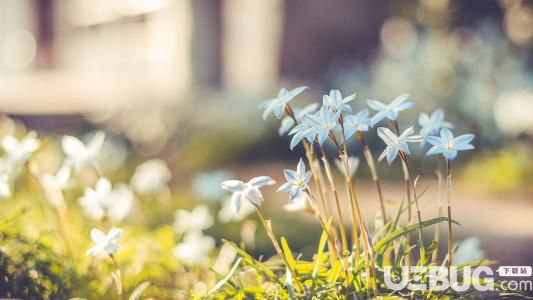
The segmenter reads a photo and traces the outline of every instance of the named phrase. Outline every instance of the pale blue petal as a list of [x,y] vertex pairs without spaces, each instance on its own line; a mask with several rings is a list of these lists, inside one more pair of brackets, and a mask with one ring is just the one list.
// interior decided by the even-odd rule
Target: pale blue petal
[[393,162],[396,157],[398,153],[397,149],[391,148],[387,154],[387,161],[389,165]]
[[395,107],[401,104],[411,95],[408,93],[404,93],[394,99],[389,105],[393,107]]
[[445,128],[443,128],[440,132],[442,143],[446,145],[451,144],[453,144],[454,141],[454,137],[452,133],[449,129]]
[[443,147],[435,145],[426,152],[426,155],[431,155],[440,154],[444,152],[446,150]]
[[297,173],[295,171],[287,169],[284,170],[284,175],[287,181],[292,181],[296,180],[297,176]]
[[474,138],[475,136],[472,134],[466,134],[456,137],[454,140],[454,147],[457,147],[470,144],[470,143]]
[[413,108],[415,107],[415,104],[411,102],[404,102],[406,103],[401,103],[401,104],[395,107],[396,112],[397,111],[401,111]]
[[267,186],[275,184],[275,182],[273,179],[268,176],[260,176],[258,177],[252,178],[248,183],[249,185],[260,188],[261,187]]
[[304,176],[305,172],[305,165],[302,159],[300,158],[298,163],[297,166],[296,172],[298,177],[301,178]]
[[370,121],[370,126],[373,127],[378,123],[384,119],[387,115],[387,112],[385,111],[380,111],[373,116]]
[[442,139],[440,137],[432,136],[428,136],[424,138],[426,139],[425,140],[434,146],[441,145],[442,145]]
[[453,150],[451,151],[447,151],[443,152],[444,157],[448,159],[449,160],[453,160],[457,155],[458,151]]
[[277,106],[276,104],[275,110],[274,112],[276,117],[279,119],[283,117],[285,108],[285,104],[278,104]]
[[291,182],[287,182],[285,183],[281,186],[279,187],[277,191],[280,192],[289,192],[294,184],[291,183]]
[[387,107],[386,105],[376,100],[367,100],[367,105],[374,110],[378,111],[382,111],[386,109]]

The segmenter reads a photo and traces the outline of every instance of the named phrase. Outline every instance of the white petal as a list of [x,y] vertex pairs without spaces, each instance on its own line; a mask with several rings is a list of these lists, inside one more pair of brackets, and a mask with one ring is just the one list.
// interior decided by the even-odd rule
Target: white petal
[[275,184],[275,181],[271,178],[268,176],[261,176],[253,178],[246,184],[248,184],[259,188],[262,187],[267,186]]
[[232,192],[237,192],[242,191],[243,187],[243,182],[239,180],[226,180],[225,182],[224,180],[221,184],[222,189]]

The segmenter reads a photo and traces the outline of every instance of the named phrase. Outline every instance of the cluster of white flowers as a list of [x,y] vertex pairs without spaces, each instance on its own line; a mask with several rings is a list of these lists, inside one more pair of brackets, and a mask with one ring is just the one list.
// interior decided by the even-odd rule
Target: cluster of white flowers
[[208,207],[204,205],[198,205],[191,211],[180,209],[176,211],[174,224],[175,230],[182,238],[182,242],[174,248],[173,253],[181,262],[187,265],[195,265],[203,263],[207,260],[209,252],[215,247],[215,241],[211,236],[204,235],[202,231],[212,226],[214,221],[212,216],[209,211]]

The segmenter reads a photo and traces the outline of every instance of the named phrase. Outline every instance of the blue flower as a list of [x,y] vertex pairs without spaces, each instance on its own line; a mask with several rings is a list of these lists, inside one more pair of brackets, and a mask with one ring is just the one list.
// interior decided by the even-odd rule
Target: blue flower
[[340,111],[334,112],[330,110],[323,106],[317,113],[313,114],[307,115],[307,119],[312,127],[307,134],[317,134],[317,139],[320,144],[323,144],[326,140],[331,131],[339,129],[339,125],[337,122],[339,118],[341,113]]
[[469,143],[474,139],[474,134],[467,134],[456,137],[454,137],[452,133],[449,129],[445,128],[440,131],[440,137],[432,136],[425,137],[427,141],[434,146],[425,154],[427,155],[442,154],[445,158],[449,160],[453,160],[457,155],[459,151],[470,150],[475,148]]
[[307,187],[312,175],[312,171],[306,171],[304,161],[300,158],[296,171],[285,169],[284,171],[284,175],[287,181],[286,183],[279,187],[278,192],[290,192],[290,200],[294,199],[298,194],[300,192],[304,191]]
[[259,176],[252,179],[245,183],[245,182],[238,180],[227,180],[222,182],[221,185],[222,189],[232,192],[231,200],[231,207],[234,213],[238,214],[241,208],[241,201],[248,201],[258,208],[264,200],[260,188],[271,185],[275,184],[275,181],[271,178],[267,176]]
[[296,96],[308,88],[304,86],[303,87],[299,87],[289,91],[285,88],[281,89],[278,94],[278,97],[273,99],[262,102],[259,106],[260,109],[265,109],[265,110],[262,116],[265,120],[272,111],[275,115],[279,120],[283,115],[285,110],[286,104],[290,101]]
[[343,123],[345,138],[347,140],[354,134],[359,131],[361,132],[368,131],[369,128],[370,118],[368,117],[369,113],[367,109],[364,109],[354,115],[349,114],[344,116]]
[[314,142],[316,135],[316,131],[308,119],[304,119],[301,123],[297,125],[290,131],[289,135],[293,135],[293,136],[290,143],[290,149],[293,150],[305,137],[311,144]]
[[[313,103],[308,105],[301,109],[297,108],[293,108],[294,117],[298,123],[301,123],[304,119],[305,115],[315,112],[318,107],[318,103]],[[295,122],[293,118],[289,116],[286,116],[286,117],[282,119],[281,125],[278,132],[280,136],[284,135],[287,132],[295,125]]]
[[389,165],[394,161],[400,150],[401,151],[409,156],[410,152],[408,147],[408,143],[413,142],[420,142],[422,138],[419,136],[413,136],[414,130],[412,126],[408,128],[399,136],[393,133],[390,129],[383,127],[378,127],[377,132],[378,136],[386,143],[387,147],[383,152],[378,159],[380,162],[385,156]]
[[375,100],[366,100],[369,107],[377,111],[377,112],[371,119],[370,124],[373,128],[377,123],[386,118],[390,120],[396,120],[399,112],[408,109],[415,107],[415,104],[411,102],[404,102],[409,96],[409,94],[402,94],[396,98],[389,104],[387,105]]
[[338,90],[331,90],[329,94],[330,95],[324,95],[323,98],[323,106],[328,108],[335,112],[345,111],[348,112],[352,112],[352,109],[348,103],[354,100],[355,98],[355,93],[345,98],[343,98],[341,92]]
[[430,117],[427,113],[421,113],[419,117],[419,125],[421,126],[420,133],[421,136],[426,137],[430,135],[434,135],[438,134],[439,130],[443,128],[453,128],[453,124],[449,122],[444,121],[444,111],[439,108],[432,113]]

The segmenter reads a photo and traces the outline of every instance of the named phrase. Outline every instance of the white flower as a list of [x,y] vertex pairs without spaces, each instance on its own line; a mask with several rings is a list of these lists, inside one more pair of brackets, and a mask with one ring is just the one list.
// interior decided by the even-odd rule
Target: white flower
[[308,201],[309,201],[307,193],[300,191],[299,191],[295,197],[286,204],[283,206],[284,210],[291,212],[300,211],[305,211],[309,209],[309,205]]
[[248,201],[244,201],[240,203],[240,207],[239,212],[235,213],[232,201],[228,198],[227,201],[224,201],[220,210],[218,214],[218,218],[221,222],[225,223],[233,221],[235,222],[239,222],[246,218],[249,215],[255,211],[255,207],[252,203]]
[[118,184],[116,189],[113,190],[111,184],[107,178],[100,178],[97,182],[94,189],[87,187],[83,197],[79,198],[79,202],[85,213],[90,219],[99,220],[104,217],[108,217],[114,222],[122,220],[128,214],[131,209],[134,199],[133,195],[129,189],[125,184]]
[[209,252],[215,247],[215,241],[212,237],[203,235],[201,232],[191,232],[185,236],[183,242],[177,245],[173,250],[173,255],[177,258],[183,263],[187,265],[197,265],[202,263],[206,261],[208,257]]
[[308,186],[308,184],[312,176],[312,171],[307,171],[304,163],[301,157],[297,166],[296,171],[285,169],[284,171],[284,175],[287,181],[287,182],[278,188],[278,192],[286,192],[290,194],[290,199],[296,198],[297,193],[305,190]]
[[71,172],[69,167],[62,166],[55,175],[45,173],[38,175],[38,180],[41,185],[46,200],[56,207],[64,204],[64,199],[62,191],[67,186],[70,179]]
[[473,262],[478,261],[485,258],[485,251],[481,247],[481,243],[478,237],[470,237],[460,242],[459,247],[456,253],[453,257],[453,264],[459,264]]
[[167,184],[171,177],[171,172],[164,161],[160,159],[152,159],[143,163],[136,168],[134,174],[131,179],[131,184],[134,189],[137,193],[142,194],[156,193],[163,189]]
[[3,173],[1,174],[0,175],[0,200],[3,200],[10,197],[11,195],[11,191],[9,183],[9,179],[7,175],[8,174]]
[[225,190],[229,191],[233,193],[231,197],[231,202],[234,213],[238,213],[240,209],[242,201],[250,201],[253,205],[258,206],[263,202],[263,196],[259,189],[259,188],[275,184],[275,181],[271,178],[267,176],[259,176],[252,179],[246,183],[242,181],[238,180],[229,180],[222,182],[221,186]]
[[385,127],[378,127],[377,132],[378,136],[384,141],[387,146],[383,152],[377,160],[380,161],[386,157],[387,161],[390,165],[394,160],[400,151],[401,151],[407,155],[410,155],[410,151],[408,147],[408,143],[415,142],[420,142],[422,139],[422,137],[413,135],[415,129],[411,126],[404,131],[400,136],[395,135],[391,130]]
[[352,178],[355,174],[358,168],[360,161],[358,157],[350,156],[349,156],[347,160],[348,160],[348,174],[346,174],[346,169],[343,162],[339,159],[335,159],[335,164],[339,171],[346,176],[350,178]]
[[11,135],[6,135],[2,140],[2,147],[6,155],[6,160],[8,164],[23,163],[27,161],[30,157],[33,152],[37,150],[40,146],[40,142],[37,138],[37,135],[35,131],[30,131],[26,136],[19,141],[17,138]]
[[126,184],[122,183],[118,183],[114,189],[111,192],[108,198],[108,202],[106,204],[107,210],[107,214],[110,219],[115,222],[122,220],[128,215],[132,208],[135,197],[130,188]]
[[79,170],[87,165],[91,165],[95,166],[96,159],[102,147],[105,137],[105,133],[101,131],[98,131],[89,142],[85,144],[77,138],[72,136],[63,136],[61,144],[62,144],[62,148],[67,157],[66,160],[67,165],[74,167],[75,170]]
[[91,231],[91,238],[95,245],[89,249],[86,253],[91,256],[95,256],[104,253],[110,255],[117,252],[119,247],[118,245],[118,241],[122,234],[122,230],[114,227],[109,230],[110,231],[106,234],[98,229],[94,228]]
[[175,219],[174,226],[177,232],[180,233],[199,231],[209,228],[213,225],[213,218],[210,213],[208,207],[204,205],[198,205],[190,212],[186,210],[180,209],[176,211],[175,215]]

